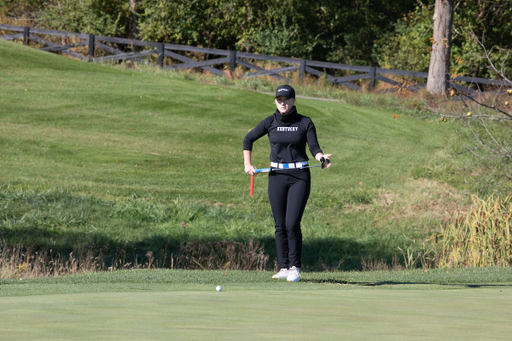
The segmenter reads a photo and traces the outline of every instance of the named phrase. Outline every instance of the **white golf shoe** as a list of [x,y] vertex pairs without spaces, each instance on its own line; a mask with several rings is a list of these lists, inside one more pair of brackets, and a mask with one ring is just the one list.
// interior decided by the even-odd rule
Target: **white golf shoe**
[[273,279],[284,279],[288,278],[288,276],[289,270],[285,268],[282,268],[279,272],[272,276]]
[[299,282],[300,278],[300,269],[294,266],[292,266],[288,271],[287,281],[290,282]]

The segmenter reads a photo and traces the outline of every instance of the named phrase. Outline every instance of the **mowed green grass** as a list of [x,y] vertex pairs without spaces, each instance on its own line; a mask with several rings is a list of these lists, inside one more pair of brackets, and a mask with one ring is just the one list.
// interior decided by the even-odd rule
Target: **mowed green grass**
[[279,339],[312,340],[344,339],[357,340],[380,339],[407,340],[463,340],[508,339],[512,332],[510,307],[512,291],[509,287],[504,289],[495,288],[466,290],[460,289],[437,292],[434,298],[432,291],[416,290],[403,291],[358,289],[314,291],[306,294],[300,291],[270,292],[264,290],[211,292],[156,292],[73,294],[0,299],[2,306],[0,331],[5,339],[28,340],[103,340],[112,339],[135,340],[219,340],[274,340]]
[[[57,340],[66,339],[95,340],[118,339],[134,340],[147,339],[209,340],[216,339],[297,339],[301,340],[332,339],[366,340],[370,339],[417,340],[447,339],[456,340],[507,339],[511,332],[512,274],[509,268],[488,268],[484,269],[460,269],[423,271],[322,273],[304,273],[302,283],[288,283],[270,279],[270,272],[144,270],[91,274],[54,278],[20,280],[0,280],[0,333],[3,339],[32,340]],[[224,289],[220,292],[215,291],[215,286],[220,284]]]
[[[127,70],[77,61],[0,40],[0,155],[2,166],[0,170],[0,234],[9,244],[32,245],[65,253],[76,247],[94,245],[111,249],[138,249],[142,255],[149,250],[157,251],[165,249],[176,252],[181,243],[192,240],[256,240],[264,243],[272,261],[275,252],[273,242],[273,222],[266,194],[267,180],[264,174],[256,177],[254,198],[249,198],[249,177],[243,172],[242,141],[246,133],[275,110],[272,97],[268,95],[187,81],[173,74],[160,74]],[[304,263],[309,267],[335,266],[343,259],[342,269],[358,269],[362,257],[389,260],[396,255],[402,257],[398,249],[418,248],[416,241],[429,236],[429,232],[439,226],[440,218],[429,214],[429,208],[420,202],[435,191],[436,183],[429,187],[412,181],[411,171],[444,147],[446,127],[434,121],[421,121],[405,117],[393,118],[392,112],[378,108],[349,106],[339,102],[297,99],[298,111],[314,120],[322,149],[332,155],[333,167],[327,170],[313,169],[313,187],[303,222],[304,246]],[[268,166],[269,144],[264,137],[254,145],[254,166]],[[393,200],[380,208],[374,205],[382,193],[391,193]],[[422,209],[412,207],[419,203]]]

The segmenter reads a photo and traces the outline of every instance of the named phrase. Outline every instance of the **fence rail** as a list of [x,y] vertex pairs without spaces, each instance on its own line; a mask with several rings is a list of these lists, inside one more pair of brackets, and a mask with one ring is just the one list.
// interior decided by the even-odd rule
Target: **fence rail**
[[[424,72],[405,71],[364,66],[358,66],[327,62],[233,51],[145,41],[139,40],[95,35],[0,24],[0,30],[18,32],[0,36],[3,40],[16,40],[22,38],[24,44],[28,44],[29,40],[33,40],[43,45],[40,49],[49,52],[59,52],[81,60],[92,62],[123,60],[130,59],[140,63],[143,57],[158,55],[158,65],[163,68],[173,70],[179,70],[197,68],[213,73],[219,76],[226,76],[225,72],[212,66],[218,65],[229,64],[229,71],[233,72],[237,64],[250,70],[242,75],[247,78],[265,76],[287,81],[292,81],[281,74],[299,71],[299,78],[303,79],[306,73],[319,77],[324,77],[327,81],[344,86],[356,91],[360,91],[361,87],[350,82],[368,79],[370,87],[374,88],[376,80],[390,84],[399,89],[415,91],[426,86],[426,83],[411,85],[388,78],[382,75],[389,75],[419,78],[428,78],[428,74]],[[471,96],[479,93],[470,86],[476,84],[481,94],[480,84],[512,87],[512,83],[497,79],[487,79],[470,77],[454,76],[447,81],[449,87]],[[270,70],[264,69],[250,62],[252,60],[261,60],[289,64]],[[67,38],[82,39],[78,42],[57,44],[45,39],[39,35]],[[333,70],[344,70],[363,73],[347,76],[337,77],[327,73],[326,69]],[[207,55],[205,60],[197,61],[176,52],[202,53]],[[134,52],[125,52],[105,43],[127,45],[133,47]],[[89,55],[85,56],[70,49],[87,46]],[[164,57],[180,62],[164,66]],[[111,55],[95,57],[96,48]],[[225,56],[222,58],[209,59],[210,55],[215,56]],[[454,82],[465,82],[467,86],[462,85]],[[148,48],[142,52],[139,48]]]

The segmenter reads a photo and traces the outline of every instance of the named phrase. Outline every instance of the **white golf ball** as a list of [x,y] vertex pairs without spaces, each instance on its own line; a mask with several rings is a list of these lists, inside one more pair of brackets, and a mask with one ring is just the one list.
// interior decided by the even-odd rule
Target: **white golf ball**
[[222,289],[222,287],[221,286],[217,286],[216,289],[216,291],[221,291]]

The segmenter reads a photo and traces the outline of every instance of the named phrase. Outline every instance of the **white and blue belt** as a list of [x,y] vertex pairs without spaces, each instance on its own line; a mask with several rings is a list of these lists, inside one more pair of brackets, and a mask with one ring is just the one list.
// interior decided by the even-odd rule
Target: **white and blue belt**
[[291,169],[302,168],[306,166],[308,166],[308,162],[304,162],[286,163],[279,163],[271,162],[271,166],[272,168],[285,169]]

